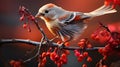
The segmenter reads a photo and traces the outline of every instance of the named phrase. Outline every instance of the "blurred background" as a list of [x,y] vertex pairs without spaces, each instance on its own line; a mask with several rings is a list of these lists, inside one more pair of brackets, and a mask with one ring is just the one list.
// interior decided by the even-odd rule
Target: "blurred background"
[[[0,0],[0,39],[18,38],[23,39],[28,39],[36,41],[40,41],[41,35],[33,23],[29,24],[31,25],[31,32],[29,32],[25,29],[22,28],[22,24],[23,23],[19,22],[19,17],[20,17],[18,13],[18,9],[20,5],[22,5],[29,9],[29,10],[34,16],[37,13],[39,8],[44,5],[48,3],[53,3],[67,10],[74,11],[86,12],[90,12],[90,11],[94,10],[103,5],[104,0],[73,0],[75,1],[69,0]],[[16,44],[6,44],[0,47],[0,67],[10,67],[9,62],[12,59],[18,60],[19,59],[26,59],[34,55],[32,54],[30,54],[26,56],[26,52],[29,51],[33,50],[36,47],[25,44],[18,43]],[[88,24],[88,28],[85,31],[81,36],[80,38],[89,38],[89,39],[92,43],[93,46],[103,46],[105,45],[101,45],[96,42],[92,41],[90,38],[90,34],[93,33],[98,26],[99,25],[98,22],[101,22],[110,26],[114,30],[120,31],[120,7],[117,7],[118,12],[113,14],[106,15],[98,17],[95,18],[90,21],[92,23],[86,23]],[[76,58],[72,55],[74,55],[72,51],[71,54],[68,59],[69,59],[68,64],[62,66],[65,67],[80,67],[83,62],[87,63],[84,60],[82,63],[78,63]],[[96,52],[90,52],[90,54],[93,58],[93,62],[89,63],[86,64],[90,65],[87,67],[95,67],[95,65],[99,60],[102,56]],[[39,20],[40,22],[40,24],[49,38],[53,38],[53,35],[49,32],[44,23],[43,20]],[[35,62],[35,60],[32,61],[26,64],[26,67],[37,67],[37,62]],[[112,62],[114,62],[120,60],[120,59],[118,56],[114,56],[114,59],[110,59],[108,63],[109,66]],[[54,63],[50,61],[49,60],[46,66],[47,67],[55,67]]]

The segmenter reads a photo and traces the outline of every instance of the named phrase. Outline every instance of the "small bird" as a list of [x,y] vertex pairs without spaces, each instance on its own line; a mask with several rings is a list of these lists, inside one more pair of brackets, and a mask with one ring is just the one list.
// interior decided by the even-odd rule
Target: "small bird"
[[117,12],[117,10],[113,9],[111,5],[106,6],[104,5],[97,9],[91,12],[85,13],[81,12],[69,11],[62,8],[54,4],[50,3],[48,4],[47,4],[41,7],[35,17],[40,18],[44,20],[47,27],[51,33],[55,36],[57,36],[61,38],[61,40],[65,42],[66,41],[74,40],[74,39],[78,38],[79,35],[87,28],[87,24],[83,22],[85,21],[83,20],[86,20],[90,18],[92,18],[103,15]]

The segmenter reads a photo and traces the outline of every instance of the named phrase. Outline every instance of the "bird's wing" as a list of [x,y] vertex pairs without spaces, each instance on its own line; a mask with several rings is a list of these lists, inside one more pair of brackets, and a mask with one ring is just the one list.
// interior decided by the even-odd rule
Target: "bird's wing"
[[[72,13],[70,17],[65,19],[64,17],[64,20],[60,20],[60,22],[59,22],[61,29],[60,27],[59,33],[58,33],[61,38],[62,39],[68,37],[66,38],[72,39],[76,39],[84,30],[87,26],[84,22],[83,24],[83,21],[79,19],[80,20],[75,21],[77,20],[75,19],[77,15],[77,13]],[[78,19],[78,18],[77,17],[77,19]]]
[[[76,24],[70,24],[62,25],[62,26],[59,31],[60,36],[65,38],[68,37],[71,39],[75,39],[73,40],[77,39],[78,35],[79,37],[80,35],[87,27],[88,26],[84,23],[82,22],[76,23],[75,21]],[[73,22],[73,23],[74,23],[74,22]]]

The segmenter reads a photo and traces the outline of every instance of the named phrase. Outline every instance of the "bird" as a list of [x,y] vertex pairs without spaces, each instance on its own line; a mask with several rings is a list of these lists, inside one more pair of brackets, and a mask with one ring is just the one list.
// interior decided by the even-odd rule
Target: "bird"
[[86,25],[85,20],[91,19],[95,17],[103,15],[117,12],[116,8],[115,10],[111,5],[105,6],[107,5],[104,5],[97,9],[87,13],[75,11],[70,11],[63,9],[63,8],[52,3],[47,3],[49,4],[46,4],[39,8],[38,12],[35,16],[36,18],[40,18],[40,19],[44,20],[45,23],[48,29],[55,37],[59,37],[63,42],[74,40],[76,40],[87,27],[87,23]]

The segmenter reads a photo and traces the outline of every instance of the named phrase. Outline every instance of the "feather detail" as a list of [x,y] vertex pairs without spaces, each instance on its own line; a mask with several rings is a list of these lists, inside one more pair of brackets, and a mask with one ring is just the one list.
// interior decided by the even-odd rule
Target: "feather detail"
[[61,33],[62,37],[70,39],[69,38],[76,40],[78,37],[79,35],[80,37],[80,35],[84,30],[85,28],[86,30],[87,26],[85,23],[81,22],[75,22],[75,24],[68,24],[61,27],[59,31]]
[[[58,22],[60,27],[59,34],[59,35],[63,41],[64,40],[74,39],[74,40],[78,38],[79,35],[80,37],[80,34],[85,30],[83,29],[87,28],[87,26],[84,22],[83,24],[83,20],[80,19],[84,19],[80,17],[84,14],[80,13],[82,14],[78,14],[78,12],[71,12],[69,15],[67,14],[63,16],[58,19],[60,21]],[[85,18],[86,18],[86,17],[85,16]],[[64,38],[64,39],[63,40],[63,38]]]
[[92,17],[90,18],[103,15],[113,13],[117,12],[117,10],[113,9],[111,5],[107,6],[104,5],[99,8],[93,11],[88,13],[83,13],[86,15]]

